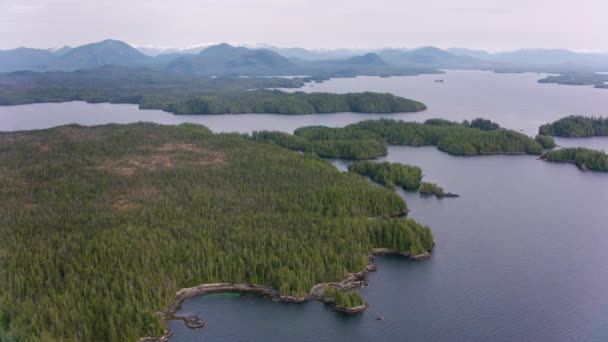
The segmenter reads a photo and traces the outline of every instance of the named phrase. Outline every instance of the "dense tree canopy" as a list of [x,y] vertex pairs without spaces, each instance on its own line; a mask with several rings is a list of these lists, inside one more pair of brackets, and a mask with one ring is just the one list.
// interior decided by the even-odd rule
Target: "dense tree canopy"
[[553,162],[564,162],[573,163],[582,170],[608,171],[608,156],[605,152],[586,148],[579,147],[577,148],[564,148],[547,152],[541,156],[542,159]]
[[[532,138],[520,133],[504,129],[484,130],[440,119],[429,120],[425,123],[408,122],[385,119],[364,121],[341,128],[333,128],[318,126],[314,126],[299,128],[292,135],[270,132],[257,132],[253,135],[254,139],[268,141],[289,148],[302,151],[314,152],[324,156],[354,159],[369,159],[386,154],[386,144],[399,144],[415,146],[430,145],[437,146],[439,150],[456,155],[473,155],[518,153],[541,154],[543,146]],[[320,153],[308,146],[321,145],[327,148]],[[340,145],[346,153],[341,155]]]
[[420,194],[428,196],[433,195],[440,197],[444,195],[444,191],[442,187],[438,186],[436,183],[427,182],[423,182],[421,185],[420,190]]
[[540,134],[535,137],[536,142],[538,142],[543,148],[547,149],[551,149],[556,147],[555,139],[551,136],[545,135],[540,135]]
[[169,104],[163,109],[176,114],[220,114],[231,113],[235,114],[250,113],[297,114],[348,112],[374,113],[416,112],[427,108],[421,103],[387,94],[381,94],[368,92],[362,93],[337,94],[321,93],[305,93],[301,92],[287,93],[276,90],[257,90],[255,91],[227,92],[197,96],[181,102]]
[[331,298],[335,301],[335,305],[339,307],[346,308],[350,308],[362,305],[364,304],[363,298],[361,296],[358,290],[350,290],[344,291],[334,287],[326,287],[324,290],[324,296],[327,298]]
[[349,165],[348,170],[368,177],[390,189],[394,189],[396,186],[400,186],[406,190],[417,190],[420,186],[420,180],[422,176],[422,172],[419,167],[398,163],[383,162],[379,163],[371,161],[355,161]]
[[305,80],[301,78],[290,79],[284,78],[252,77],[208,77],[158,71],[148,69],[107,66],[98,69],[69,72],[18,72],[0,75],[0,105],[9,105],[33,103],[75,101],[122,103],[132,103],[146,109],[160,109],[177,114],[273,113],[282,114],[328,113],[341,112],[387,113],[402,112],[414,112],[427,109],[422,103],[388,94],[373,93],[369,92],[348,94],[310,93],[289,93],[276,90],[262,90],[266,88],[294,88],[301,87]]
[[604,136],[608,136],[608,117],[605,118],[601,117],[568,116],[551,123],[543,125],[539,128],[539,134],[552,136],[575,137]]
[[128,125],[110,125],[87,128],[73,125],[39,131],[0,134],[0,312],[0,336],[3,340],[132,341],[141,336],[161,335],[165,323],[155,313],[173,301],[177,289],[213,282],[246,282],[272,286],[287,294],[305,294],[316,283],[342,280],[346,273],[363,269],[372,247],[385,247],[416,254],[430,248],[434,242],[430,230],[409,219],[373,218],[406,210],[406,204],[396,193],[372,185],[357,175],[339,172],[330,164],[311,154],[301,154],[231,134],[215,135],[202,126],[187,124],[172,127],[141,123]]

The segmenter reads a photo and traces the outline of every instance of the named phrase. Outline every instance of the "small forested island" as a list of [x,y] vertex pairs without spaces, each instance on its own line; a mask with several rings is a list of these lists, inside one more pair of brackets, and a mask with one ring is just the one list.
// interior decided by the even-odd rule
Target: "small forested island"
[[576,116],[572,116],[564,117],[552,123],[550,123],[540,126],[538,134],[550,136],[573,137],[608,136],[608,117],[592,117]]
[[545,78],[538,80],[539,83],[553,83],[565,85],[590,85],[596,88],[608,88],[608,75],[599,73],[591,72],[570,72],[554,76],[549,76]]
[[[279,132],[255,132],[251,135],[254,140],[270,142],[290,149],[314,153],[325,157],[355,159],[369,159],[385,155],[387,144],[395,144],[415,146],[433,145],[442,151],[455,155],[463,155],[467,156],[493,154],[529,154],[540,155],[543,150],[543,145],[524,134],[510,130],[502,129],[493,129],[494,125],[490,125],[490,130],[475,128],[468,122],[461,123],[438,119],[431,119],[423,123],[398,121],[389,119],[364,121],[341,128],[333,128],[321,126],[311,126],[296,129],[293,135]],[[481,127],[487,128],[485,124]]]
[[160,71],[143,68],[132,68],[111,66],[96,69],[67,72],[17,72],[0,75],[0,105],[11,105],[50,102],[83,101],[94,103],[104,102],[137,104],[143,109],[160,109],[176,114],[232,114],[253,113],[300,114],[347,112],[378,113],[415,112],[425,110],[426,106],[422,103],[388,94],[366,92],[346,94],[314,93],[308,94],[301,92],[290,93],[277,90],[268,90],[263,88],[297,88],[303,86],[306,80],[302,78],[236,77],[210,77]]
[[437,183],[426,182],[422,182],[420,188],[420,194],[424,196],[435,196],[439,198],[450,197],[459,197],[459,195],[457,194],[452,193],[448,192],[444,192],[444,189],[436,184]]
[[397,163],[383,162],[379,163],[370,161],[355,161],[349,165],[348,170],[361,175],[366,176],[390,189],[394,189],[397,185],[406,190],[417,190],[420,186],[420,181],[422,174],[420,167]]
[[[407,211],[406,203],[394,192],[371,184],[357,174],[340,172],[329,163],[312,154],[302,154],[236,134],[214,134],[203,126],[188,124],[173,126],[139,123],[135,124],[86,127],[71,125],[36,131],[0,133],[0,294],[0,338],[8,341],[53,340],[104,341],[134,341],[143,336],[162,336],[166,328],[164,318],[174,318],[181,302],[190,296],[223,289],[267,294],[282,301],[300,301],[325,298],[315,291],[322,284],[336,284],[340,289],[356,291],[359,277],[372,268],[370,255],[389,253],[426,257],[434,242],[430,229],[410,219],[392,218],[388,214]],[[361,299],[355,291],[334,295],[337,304],[346,306],[358,304]],[[189,326],[200,327],[205,323],[194,317],[181,317]]]
[[586,148],[579,147],[577,148],[564,148],[547,152],[542,155],[541,159],[552,162],[563,162],[575,164],[579,169],[584,170],[600,171],[607,172],[608,170],[608,156],[605,152]]

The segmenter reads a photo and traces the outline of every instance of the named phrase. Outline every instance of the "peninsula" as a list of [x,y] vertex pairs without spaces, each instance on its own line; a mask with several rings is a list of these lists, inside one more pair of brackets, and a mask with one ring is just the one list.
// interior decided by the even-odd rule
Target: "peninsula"
[[[370,268],[370,254],[390,252],[410,256],[423,255],[433,246],[433,237],[429,228],[405,218],[393,218],[391,214],[407,211],[406,202],[392,191],[374,186],[358,175],[339,172],[329,163],[312,154],[301,154],[235,134],[213,134],[206,127],[192,124],[173,126],[139,123],[135,124],[86,127],[71,125],[36,131],[0,133],[0,237],[0,335],[11,340],[133,341],[145,336],[162,336],[166,329],[167,308],[180,301],[179,290],[212,283],[257,284],[270,288],[284,298],[308,298],[317,285],[350,282],[349,291],[357,291],[352,275]],[[358,293],[347,292],[333,297],[337,308],[355,307],[360,301]],[[205,322],[192,317],[186,320],[194,327]]]

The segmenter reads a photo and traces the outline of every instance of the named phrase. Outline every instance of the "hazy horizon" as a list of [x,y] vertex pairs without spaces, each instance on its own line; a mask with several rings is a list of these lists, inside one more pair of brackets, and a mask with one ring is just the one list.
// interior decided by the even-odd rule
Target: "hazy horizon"
[[581,6],[572,6],[569,0],[539,0],[534,2],[522,0],[499,0],[490,2],[482,0],[467,0],[446,4],[439,0],[431,0],[424,3],[409,1],[379,0],[372,3],[361,0],[346,1],[294,0],[288,2],[273,0],[206,0],[200,1],[188,0],[170,4],[159,0],[122,2],[111,0],[102,3],[88,0],[8,0],[0,4],[0,31],[10,33],[0,43],[0,49],[10,49],[19,47],[56,48],[63,46],[77,46],[110,38],[124,41],[136,47],[166,47],[179,49],[222,42],[237,44],[264,44],[280,47],[301,47],[309,49],[376,49],[388,47],[408,47],[435,46],[441,48],[457,47],[495,51],[506,51],[531,48],[545,48],[566,49],[583,52],[608,52],[603,35],[605,23],[603,16],[608,10],[608,3],[598,0],[583,0]]

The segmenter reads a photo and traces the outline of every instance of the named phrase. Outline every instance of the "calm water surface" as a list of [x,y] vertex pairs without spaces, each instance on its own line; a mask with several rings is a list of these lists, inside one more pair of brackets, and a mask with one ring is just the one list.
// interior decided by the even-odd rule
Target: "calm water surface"
[[[232,298],[197,297],[186,302],[181,313],[197,313],[210,324],[201,331],[188,330],[180,322],[169,322],[176,334],[172,341],[402,341],[608,341],[608,297],[605,285],[608,280],[608,213],[605,209],[608,199],[608,174],[582,172],[570,165],[544,163],[531,156],[454,157],[438,151],[433,147],[390,147],[386,160],[422,166],[425,179],[438,182],[448,191],[459,193],[463,197],[455,199],[422,198],[416,194],[399,191],[408,203],[413,218],[432,227],[437,244],[431,260],[424,262],[410,262],[401,258],[377,258],[379,271],[370,275],[370,286],[361,290],[371,308],[361,316],[348,317],[334,313],[317,302],[303,305],[282,304],[254,297]],[[342,161],[332,161],[340,169],[345,169],[349,163]],[[375,320],[378,315],[384,316],[384,321]]]
[[[333,313],[320,303],[282,304],[255,297],[197,297],[185,302],[181,314],[197,313],[209,324],[202,330],[189,330],[179,322],[168,322],[175,334],[171,341],[464,341],[608,341],[608,209],[608,174],[580,171],[572,165],[541,162],[533,156],[454,157],[441,152],[432,147],[392,147],[384,159],[422,166],[424,177],[463,197],[455,199],[420,198],[417,194],[398,192],[407,200],[413,218],[432,227],[437,244],[431,261],[410,262],[401,258],[387,257],[377,258],[379,271],[370,275],[370,286],[362,289],[363,296],[371,305],[368,311],[355,318]],[[307,85],[304,91],[382,91],[426,102],[430,109],[423,113],[382,115],[405,120],[423,120],[434,117],[462,120],[482,116],[498,122],[503,126],[533,135],[541,124],[569,114],[608,115],[608,90],[535,83],[541,74],[495,74],[477,71],[451,71],[446,74],[412,77],[335,79],[324,83]],[[195,122],[208,125],[213,131],[247,131],[270,129],[291,132],[297,127],[314,124],[339,126],[379,116],[349,113],[293,116],[271,115],[177,116],[161,111],[142,111],[131,105],[89,104],[75,102],[60,104],[40,104],[0,108],[0,131],[44,128],[69,123],[89,125],[113,122],[151,121],[168,124]],[[584,146],[608,149],[608,138],[556,139],[561,146]],[[347,161],[332,161],[340,169],[347,168]],[[435,78],[443,78],[445,83],[434,83]],[[375,320],[378,315],[385,316],[383,321]]]

